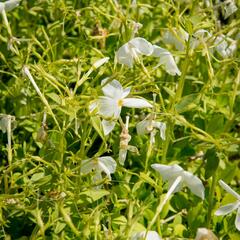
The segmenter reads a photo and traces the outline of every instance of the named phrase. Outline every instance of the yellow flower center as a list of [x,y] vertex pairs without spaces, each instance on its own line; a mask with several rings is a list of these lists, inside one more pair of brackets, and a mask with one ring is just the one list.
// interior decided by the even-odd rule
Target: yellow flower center
[[123,106],[123,100],[121,99],[119,100],[118,101],[118,106],[121,107]]

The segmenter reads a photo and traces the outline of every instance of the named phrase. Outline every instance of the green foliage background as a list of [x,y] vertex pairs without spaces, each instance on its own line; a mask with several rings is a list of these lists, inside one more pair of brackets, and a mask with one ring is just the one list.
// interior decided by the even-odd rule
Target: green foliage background
[[[187,189],[175,194],[165,206],[152,230],[156,230],[162,237],[183,238],[194,238],[198,227],[208,227],[221,239],[238,239],[240,235],[234,227],[235,213],[224,217],[214,217],[214,211],[221,205],[235,200],[216,184],[217,179],[222,179],[235,189],[239,188],[240,99],[239,84],[240,79],[239,47],[232,58],[223,59],[212,51],[206,44],[190,53],[180,52],[162,42],[163,30],[182,27],[191,35],[198,29],[206,29],[215,36],[224,33],[234,38],[239,34],[240,20],[239,10],[226,21],[210,7],[206,7],[205,1],[137,1],[136,6],[129,1],[98,0],[94,1],[62,0],[22,0],[20,6],[7,14],[14,38],[9,35],[3,21],[0,22],[0,113],[15,116],[12,132],[12,161],[10,165],[7,144],[7,134],[0,131],[0,221],[1,225],[0,232],[1,239],[129,239],[134,232],[146,229],[167,189],[160,176],[149,167],[151,163],[179,164],[185,169],[199,176],[204,183],[206,191],[206,199],[202,201]],[[118,124],[108,138],[104,136],[97,120],[90,115],[88,108],[91,101],[102,95],[100,83],[104,77],[111,77],[119,80],[124,87],[132,86],[132,93],[152,101],[152,93],[157,93],[156,110],[157,118],[167,124],[167,139],[163,142],[157,134],[156,141],[148,157],[150,145],[149,136],[140,137],[136,133],[136,125],[151,110],[123,110],[121,117],[130,116],[130,133],[132,137],[130,144],[138,147],[140,155],[128,154],[124,168],[119,165],[110,182],[106,177],[101,183],[92,181],[93,175],[80,175],[80,164],[82,160],[95,156],[109,155],[118,160],[120,128]],[[161,67],[154,69],[157,59],[143,58],[143,62],[150,75],[149,79],[140,66],[136,65],[131,69],[122,66],[114,61],[115,51],[132,37],[133,21],[140,22],[143,26],[139,31],[138,35],[171,51],[179,60],[178,65],[182,73],[181,77],[170,76]],[[24,65],[28,66],[41,91],[46,98],[59,124],[59,128],[48,111],[46,127],[41,126],[43,115],[47,110],[28,79],[21,73]],[[80,86],[73,92],[77,81],[85,76],[95,61],[104,57],[110,57],[109,62],[92,72]],[[177,98],[175,94],[180,85],[184,86]],[[16,54],[9,50],[9,43],[16,49]],[[212,195],[210,186],[215,186]]]

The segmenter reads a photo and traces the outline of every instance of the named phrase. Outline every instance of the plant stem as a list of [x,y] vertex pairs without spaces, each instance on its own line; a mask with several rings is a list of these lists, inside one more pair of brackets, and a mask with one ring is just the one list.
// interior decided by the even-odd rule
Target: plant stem
[[208,200],[208,207],[207,222],[207,228],[210,228],[211,218],[212,212],[213,202],[214,192],[216,185],[217,179],[216,174],[216,170],[212,177],[212,184],[211,186],[209,195]]
[[169,189],[162,202],[161,200],[158,206],[155,214],[152,220],[148,226],[145,237],[146,238],[147,233],[152,227],[156,221],[158,216],[161,212],[164,206],[167,202],[169,199],[171,195],[182,180],[182,177],[180,176],[179,175]]

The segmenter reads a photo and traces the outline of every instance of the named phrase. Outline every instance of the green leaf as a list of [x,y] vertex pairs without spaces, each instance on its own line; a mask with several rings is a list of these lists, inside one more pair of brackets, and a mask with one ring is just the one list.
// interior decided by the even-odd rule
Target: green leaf
[[110,194],[110,192],[106,190],[102,189],[93,189],[91,190],[90,190],[83,192],[80,194],[81,196],[84,195],[88,197],[89,202],[94,202],[100,199],[105,196]]
[[200,98],[200,95],[198,94],[189,94],[191,95],[184,96],[181,100],[180,102],[175,105],[176,110],[178,113],[182,113],[188,111],[189,111],[196,107],[198,102],[199,102]]
[[113,224],[120,225],[126,225],[127,224],[127,220],[124,216],[120,216],[115,218],[114,218],[112,222]]
[[207,179],[211,177],[217,169],[219,164],[219,158],[215,149],[216,148],[210,148],[212,149],[208,149],[205,155],[205,159],[207,160],[205,168],[205,178]]

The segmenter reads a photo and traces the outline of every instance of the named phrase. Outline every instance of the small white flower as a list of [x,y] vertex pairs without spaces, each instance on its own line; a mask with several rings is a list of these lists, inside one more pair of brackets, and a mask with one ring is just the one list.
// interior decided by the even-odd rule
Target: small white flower
[[137,134],[140,135],[144,135],[150,133],[156,128],[160,130],[160,136],[164,141],[165,139],[166,124],[162,122],[154,120],[151,114],[150,115],[146,117],[143,121],[139,122],[136,127],[137,129]]
[[212,36],[208,31],[203,29],[200,29],[198,30],[194,33],[190,42],[190,45],[191,49],[195,49],[202,45],[202,43],[204,43]]
[[204,199],[204,187],[200,179],[191,173],[187,171],[186,171],[178,165],[176,164],[170,166],[161,164],[152,164],[151,167],[160,173],[164,181],[168,181],[169,182],[169,186],[171,186],[176,179],[177,177],[181,176],[182,179],[181,182],[175,190],[174,192],[180,191],[181,190],[183,186],[187,186],[194,194],[203,199]]
[[108,156],[104,156],[106,157],[98,157],[85,160],[82,160],[81,165],[81,173],[86,174],[90,173],[93,169],[95,171],[95,175],[98,179],[100,178],[101,180],[101,172],[104,172],[108,177],[111,181],[111,174],[115,172],[117,164],[113,158]]
[[199,228],[198,227],[196,236],[194,240],[205,240],[203,239],[210,240],[218,240],[218,239],[212,231],[206,228]]
[[228,0],[230,1],[226,1],[222,4],[224,4],[223,9],[224,13],[223,11],[224,19],[227,19],[229,17],[238,10],[238,7],[236,5],[234,0]]
[[166,72],[173,76],[178,75],[180,76],[181,74],[180,70],[179,70],[171,53],[165,49],[155,45],[153,45],[153,51],[152,56],[154,57],[158,57],[159,59],[159,65],[158,63],[157,67],[161,65],[165,68]]
[[130,87],[123,89],[122,85],[116,80],[114,80],[109,83],[105,85],[104,85],[107,81],[109,79],[104,79],[101,84],[102,86],[103,84],[102,90],[104,94],[104,96],[99,97],[99,99],[93,102],[90,106],[90,112],[95,111],[93,110],[97,109],[97,114],[104,118],[102,122],[103,130],[104,130],[104,134],[107,135],[112,131],[120,115],[122,107],[141,108],[152,107],[152,106],[147,100],[139,98],[126,98],[129,94],[131,89]]
[[0,2],[0,14],[4,9],[6,12],[10,11],[18,6],[20,5],[18,4],[22,1],[20,0],[9,0],[5,2]]
[[237,201],[233,203],[228,204],[219,208],[215,213],[216,216],[226,215],[231,213],[235,210],[237,209],[237,213],[235,221],[235,225],[236,227],[240,232],[240,195],[236,192],[228,185],[223,181],[221,180],[220,179],[219,183],[224,190],[226,190],[226,191],[237,199]]
[[176,49],[180,51],[184,51],[185,47],[185,43],[188,41],[189,35],[186,31],[181,28],[177,29],[173,29],[165,31],[163,37],[163,41],[165,44],[169,44],[174,45]]
[[119,159],[119,163],[122,165],[124,165],[125,159],[126,161],[127,151],[130,151],[134,153],[138,153],[138,149],[134,146],[132,146],[128,144],[131,139],[131,135],[128,133],[129,117],[128,115],[126,118],[126,124],[122,126],[122,131],[120,135],[120,142]]
[[222,58],[227,58],[232,56],[236,50],[237,48],[237,41],[234,40],[223,35],[220,35],[215,39],[214,44],[216,45],[215,48],[219,55],[221,55]]
[[139,240],[143,239],[148,240],[161,240],[160,236],[159,235],[156,231],[148,231],[146,235],[146,231],[140,231],[142,232],[138,232],[133,235],[131,239],[132,240]]
[[145,55],[149,56],[152,54],[153,50],[152,44],[150,43],[146,40],[143,38],[137,37],[132,39],[119,48],[119,49],[116,53],[116,58],[118,63],[126,65],[129,67],[132,67],[133,65],[134,60],[138,59],[139,57],[139,55]]

